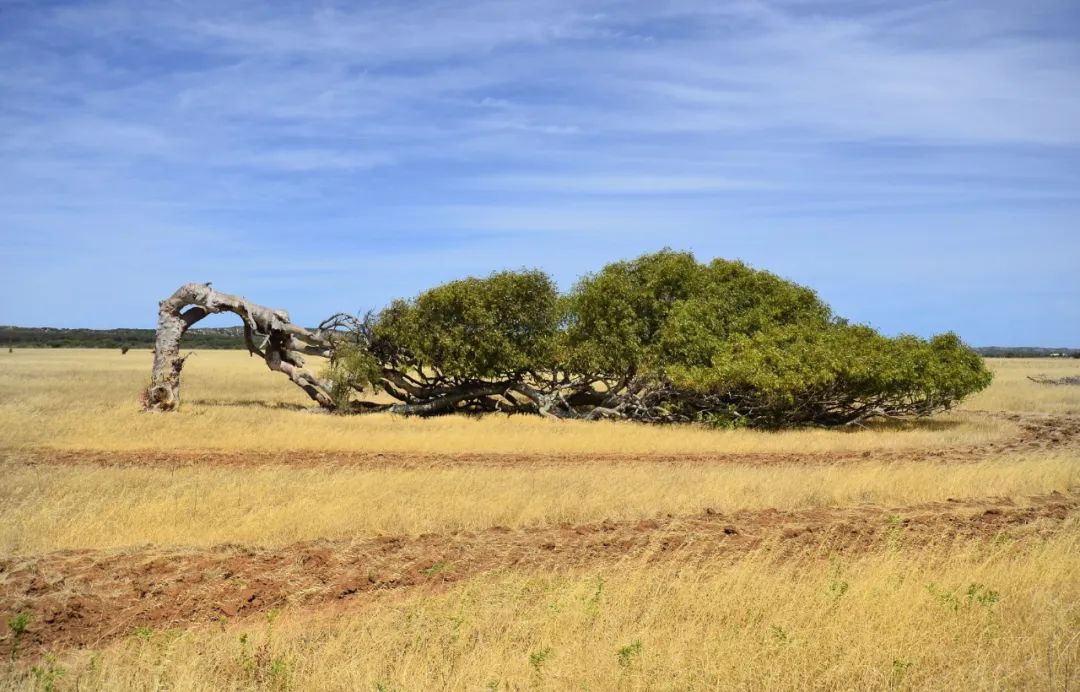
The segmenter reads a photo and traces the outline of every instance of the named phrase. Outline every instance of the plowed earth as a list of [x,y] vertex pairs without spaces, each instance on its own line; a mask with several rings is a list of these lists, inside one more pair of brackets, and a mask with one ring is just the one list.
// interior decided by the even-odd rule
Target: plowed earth
[[[171,549],[152,547],[119,551],[84,550],[0,557],[0,613],[31,612],[35,614],[20,643],[21,654],[31,657],[68,648],[98,647],[132,634],[136,627],[177,628],[251,616],[276,608],[342,607],[382,590],[433,589],[487,571],[503,569],[566,570],[670,561],[689,564],[733,560],[753,549],[767,549],[777,556],[866,552],[892,544],[914,545],[941,544],[959,540],[1036,539],[1054,534],[1063,524],[1080,518],[1080,487],[1068,491],[1024,498],[972,498],[900,507],[867,505],[794,511],[760,510],[724,514],[708,509],[700,514],[514,530],[496,526],[482,531],[298,543],[277,549],[224,544],[210,549]],[[437,467],[447,465],[510,466],[630,460],[670,463],[841,463],[867,460],[973,462],[990,457],[1080,447],[1080,416],[1005,416],[1017,425],[1016,437],[983,446],[929,450],[891,450],[835,454],[722,454],[698,457],[371,455],[328,453],[129,453],[39,450],[0,453],[4,464],[254,465],[267,463]]]
[[822,555],[868,551],[892,540],[907,545],[946,543],[959,539],[1021,539],[1052,535],[1062,523],[1080,514],[1080,488],[1065,494],[1055,493],[1023,499],[988,498],[887,508],[874,506],[796,511],[763,510],[723,514],[708,510],[698,515],[517,530],[495,527],[482,531],[344,541],[313,541],[270,550],[224,544],[209,550],[65,551],[30,557],[0,559],[0,612],[31,611],[36,614],[22,641],[22,651],[32,653],[75,647],[95,647],[131,634],[136,627],[172,628],[258,613],[272,608],[323,605],[357,599],[379,589],[429,588],[490,570],[509,568],[556,570],[624,563],[722,561],[762,547],[784,554],[820,550]]

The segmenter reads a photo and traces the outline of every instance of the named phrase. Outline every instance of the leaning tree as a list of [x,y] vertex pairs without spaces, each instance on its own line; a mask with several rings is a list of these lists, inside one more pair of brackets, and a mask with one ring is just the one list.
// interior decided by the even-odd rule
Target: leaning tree
[[[949,408],[969,394],[987,386],[991,377],[981,358],[950,333],[927,340],[911,336],[892,338],[836,317],[812,290],[737,262],[717,260],[702,265],[691,254],[665,250],[630,261],[613,263],[579,281],[568,294],[560,294],[551,278],[539,271],[506,272],[449,282],[360,318],[338,313],[312,330],[291,323],[286,312],[267,308],[199,284],[187,284],[161,303],[153,375],[144,399],[147,410],[169,411],[179,406],[182,333],[207,314],[228,311],[242,318],[247,349],[287,376],[323,408],[340,412],[383,410],[409,415],[499,411],[581,419],[613,418],[666,423],[694,421],[726,426],[845,425],[876,417],[926,416]],[[322,356],[327,364],[316,374],[304,369],[304,355]],[[369,400],[373,391],[387,394],[397,403],[380,405]]]

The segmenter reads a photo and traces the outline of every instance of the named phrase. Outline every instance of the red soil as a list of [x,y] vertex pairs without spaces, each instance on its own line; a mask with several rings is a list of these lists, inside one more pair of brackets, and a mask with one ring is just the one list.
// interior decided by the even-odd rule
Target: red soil
[[305,607],[348,602],[380,589],[429,588],[498,568],[552,570],[676,560],[686,564],[731,560],[753,549],[767,549],[778,557],[869,551],[891,541],[909,545],[946,545],[958,540],[1028,539],[1051,535],[1080,511],[1080,487],[1067,494],[1053,493],[1017,501],[1000,498],[969,499],[891,508],[870,505],[798,511],[762,510],[723,514],[711,510],[695,515],[518,530],[496,527],[481,531],[343,541],[311,541],[276,549],[228,545],[205,549],[166,549],[150,547],[123,551],[63,551],[33,556],[0,558],[0,613],[30,612],[34,616],[20,645],[25,656],[75,647],[96,647],[132,634],[135,627],[173,628],[250,615],[281,607]]

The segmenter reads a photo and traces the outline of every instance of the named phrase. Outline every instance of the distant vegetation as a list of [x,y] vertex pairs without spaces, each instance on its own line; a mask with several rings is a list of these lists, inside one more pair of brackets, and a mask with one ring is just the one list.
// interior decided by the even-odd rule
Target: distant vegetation
[[[153,349],[155,340],[155,329],[86,329],[36,328],[9,326],[0,326],[0,348],[66,348]],[[185,346],[192,349],[244,349],[242,329],[238,327],[190,329],[185,337]]]
[[[35,348],[141,348],[153,349],[155,333],[154,329],[100,329],[0,326],[0,347]],[[194,328],[185,333],[184,347],[194,349],[245,349],[242,328],[238,327]],[[1080,349],[1035,347],[1008,347],[990,346],[972,348],[981,356],[995,358],[1024,358],[1067,357],[1080,358]]]
[[1054,357],[1065,357],[1080,358],[1080,349],[1033,347],[983,347],[974,349],[984,357],[1003,358],[1031,358]]

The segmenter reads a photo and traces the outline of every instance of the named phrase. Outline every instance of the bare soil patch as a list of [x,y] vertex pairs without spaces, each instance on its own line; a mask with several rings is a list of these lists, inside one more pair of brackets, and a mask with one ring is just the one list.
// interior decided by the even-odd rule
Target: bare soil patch
[[223,545],[206,550],[150,548],[122,551],[63,551],[41,555],[0,557],[0,613],[30,612],[33,617],[20,646],[28,656],[70,648],[94,647],[131,635],[136,627],[179,628],[265,612],[274,608],[346,606],[382,589],[433,588],[487,571],[501,569],[562,570],[610,565],[629,569],[652,562],[672,560],[692,564],[729,561],[755,549],[768,549],[777,557],[855,553],[877,549],[889,544],[921,546],[965,540],[1007,541],[1036,539],[1051,535],[1080,512],[1080,487],[1065,494],[1055,492],[1023,499],[981,498],[896,507],[868,505],[798,511],[759,510],[724,514],[707,508],[699,514],[617,522],[610,521],[519,530],[495,527],[481,531],[299,543],[278,549]]

